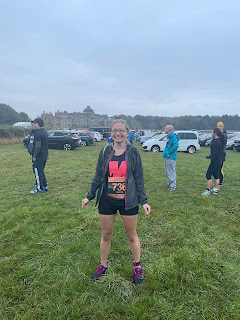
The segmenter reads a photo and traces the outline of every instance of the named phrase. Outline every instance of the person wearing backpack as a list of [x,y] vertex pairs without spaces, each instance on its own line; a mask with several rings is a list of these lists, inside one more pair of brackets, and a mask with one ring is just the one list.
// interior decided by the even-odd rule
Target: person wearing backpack
[[106,145],[100,152],[95,175],[92,181],[91,188],[86,198],[82,200],[82,208],[88,207],[88,202],[94,199],[98,190],[96,201],[98,206],[102,235],[100,245],[101,263],[93,275],[91,280],[95,281],[101,278],[106,272],[108,267],[107,264],[108,255],[110,250],[113,231],[114,222],[117,211],[119,211],[122,218],[131,251],[132,252],[134,269],[133,281],[135,285],[141,284],[144,280],[143,276],[144,272],[140,260],[140,252],[141,248],[139,239],[136,231],[139,207],[139,203],[144,207],[145,216],[149,214],[151,209],[148,203],[144,185],[143,170],[140,155],[138,150],[128,142],[129,128],[126,121],[122,119],[117,119],[112,122],[110,129],[113,144]]

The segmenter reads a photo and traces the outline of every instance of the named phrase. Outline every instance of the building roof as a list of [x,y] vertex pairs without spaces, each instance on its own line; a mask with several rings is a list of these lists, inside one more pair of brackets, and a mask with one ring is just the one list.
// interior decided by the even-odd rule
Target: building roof
[[93,114],[94,114],[94,113],[93,109],[89,106],[87,106],[83,111],[83,113],[88,113],[91,114],[89,113]]

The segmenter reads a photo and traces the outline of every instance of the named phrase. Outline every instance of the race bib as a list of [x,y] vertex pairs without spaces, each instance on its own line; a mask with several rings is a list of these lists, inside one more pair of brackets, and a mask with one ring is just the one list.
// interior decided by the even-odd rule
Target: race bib
[[108,177],[108,196],[113,197],[111,198],[121,199],[125,199],[125,177]]

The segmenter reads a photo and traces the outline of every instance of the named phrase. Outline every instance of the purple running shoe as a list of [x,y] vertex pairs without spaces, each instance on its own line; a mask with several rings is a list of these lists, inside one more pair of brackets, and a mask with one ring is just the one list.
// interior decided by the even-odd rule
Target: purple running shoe
[[106,273],[107,267],[103,267],[105,266],[101,264],[100,266],[99,264],[99,266],[95,272],[92,277],[92,280],[95,281],[99,279]]
[[140,263],[137,267],[136,265],[134,261],[133,260],[134,267],[134,271],[133,282],[135,285],[139,285],[143,283],[144,279],[143,276],[144,272],[142,267]]

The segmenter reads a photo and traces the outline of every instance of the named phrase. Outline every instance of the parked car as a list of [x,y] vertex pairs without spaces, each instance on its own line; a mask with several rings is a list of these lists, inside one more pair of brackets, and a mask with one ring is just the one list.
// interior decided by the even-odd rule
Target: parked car
[[86,130],[82,130],[82,131],[87,133],[91,135],[93,138],[94,136],[94,135],[92,131]]
[[16,127],[14,126],[18,127],[31,128],[31,122],[16,122],[18,123],[14,123],[13,126]]
[[[174,132],[177,136],[179,140],[179,146],[178,151],[184,151],[192,154],[193,153],[200,149],[199,138],[198,133],[197,131],[179,130]],[[144,142],[143,146],[142,146],[144,150],[148,151],[157,152],[163,151],[166,145],[167,139],[167,134],[163,134],[161,137],[156,139],[154,138]]]
[[212,142],[213,138],[208,139],[205,143],[205,146],[210,146],[211,142]]
[[[75,149],[75,148],[80,146],[81,142],[81,139],[75,134],[71,132],[63,130],[49,130],[48,132],[47,130],[48,136],[48,147],[51,148],[55,148],[59,149],[68,150],[67,151]],[[29,135],[24,138],[23,142],[26,147],[27,147],[30,139]]]
[[88,128],[93,132],[94,131],[98,132],[102,134],[104,139],[106,139],[108,135],[110,128],[108,127],[92,127]]
[[97,142],[101,141],[103,139],[103,135],[101,133],[93,131],[93,133],[92,131],[95,141]]
[[81,144],[82,146],[86,146],[93,145],[94,141],[94,137],[90,134],[84,131],[82,131],[78,130],[77,132],[76,130],[76,134],[77,134],[80,139],[81,137]]
[[81,142],[81,139],[75,134],[73,132],[61,130],[49,130],[48,132],[47,130],[48,136],[48,144],[49,148],[58,148],[66,150],[72,150],[80,146]]
[[240,136],[239,138],[236,138],[235,142],[234,140],[235,150],[238,152],[240,152]]
[[205,146],[207,140],[212,139],[212,135],[211,132],[207,132],[209,133],[205,133],[199,136],[199,140],[200,146]]
[[140,140],[140,144],[142,144],[146,141],[157,136],[158,135],[159,135],[163,132],[154,132],[150,133],[146,135],[141,137]]
[[143,142],[140,142],[142,146],[146,141],[148,141],[152,139],[159,139],[163,137],[164,135],[165,137],[165,133],[156,133],[150,138],[146,138],[148,139],[141,141]]
[[238,140],[240,137],[240,133],[238,132],[239,133],[235,133],[232,137],[228,138],[227,142],[226,147],[227,150],[231,150],[235,149],[235,140]]
[[[232,139],[237,135],[237,133],[229,132],[227,132],[227,142]],[[212,138],[210,139],[205,142],[205,146],[210,146],[211,143],[213,139]],[[232,150],[233,148],[234,140],[233,141],[232,146]],[[226,148],[227,150],[227,147]]]

